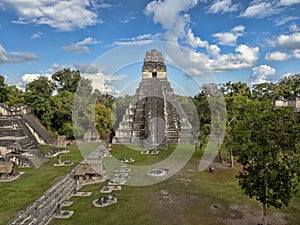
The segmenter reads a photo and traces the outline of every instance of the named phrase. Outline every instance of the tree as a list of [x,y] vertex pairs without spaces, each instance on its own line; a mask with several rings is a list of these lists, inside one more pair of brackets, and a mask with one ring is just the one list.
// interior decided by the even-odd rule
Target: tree
[[260,100],[269,100],[271,101],[277,99],[282,92],[279,85],[278,84],[270,83],[261,83],[253,86],[252,95],[253,98]]
[[0,103],[2,103],[6,101],[8,96],[7,84],[6,86],[5,82],[5,78],[4,77],[0,75]]
[[59,71],[52,75],[52,79],[55,81],[58,86],[59,89],[66,90],[74,93],[75,91],[76,93],[76,89],[81,78],[80,72],[78,70],[76,71],[72,70],[71,72],[70,68],[64,68],[64,69]]
[[55,89],[55,86],[48,78],[44,77],[39,77],[39,78],[31,82],[26,85],[25,100],[28,105],[32,108],[35,114],[50,131],[51,121],[51,111],[52,99],[53,101],[52,95]]
[[198,114],[200,129],[199,135],[200,143],[200,151],[201,149],[207,141],[207,138],[210,133],[211,123],[211,113],[208,101],[204,91],[201,91],[198,95],[194,96],[194,97],[193,101],[196,107]]
[[280,80],[278,84],[281,90],[283,97],[285,97],[296,96],[300,94],[300,74],[296,74],[288,76],[287,76]]
[[60,90],[56,95],[52,97],[53,99],[51,106],[52,110],[51,111],[52,114],[51,119],[51,127],[55,130],[56,130],[58,134],[62,135],[63,134],[67,136],[67,138],[73,138],[72,119],[72,109],[74,93],[71,92],[66,90]]
[[238,162],[242,164],[242,169],[237,177],[241,187],[250,198],[254,198],[262,204],[263,210],[263,219],[264,225],[267,225],[266,211],[267,207],[272,206],[276,208],[280,208],[288,205],[293,195],[296,194],[299,175],[299,153],[297,144],[299,140],[299,126],[295,114],[291,108],[287,107],[276,107],[269,103],[264,101],[249,100],[240,106],[245,109],[243,117],[238,119],[233,127],[233,140],[235,144],[235,152]]
[[112,116],[110,108],[107,107],[101,103],[96,103],[95,108],[95,121],[97,132],[103,137],[107,134],[109,130],[112,126],[112,120],[111,116]]
[[21,104],[25,104],[24,93],[23,91],[15,86],[8,86],[7,89],[8,92],[6,104],[8,105]]
[[234,159],[232,146],[234,133],[233,132],[233,127],[237,119],[241,117],[243,117],[244,109],[242,106],[244,101],[245,102],[249,99],[250,95],[250,90],[246,83],[241,82],[235,83],[227,82],[222,89],[225,96],[226,105],[227,111],[227,116],[226,133],[224,141],[224,144],[228,150],[230,157],[230,166],[233,167],[234,165]]

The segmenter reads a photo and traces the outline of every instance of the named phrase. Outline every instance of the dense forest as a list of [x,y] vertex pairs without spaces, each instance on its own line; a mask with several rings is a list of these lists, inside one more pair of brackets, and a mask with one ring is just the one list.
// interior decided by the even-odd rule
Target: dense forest
[[[89,96],[96,96],[96,102],[90,102],[90,106],[86,106],[82,114],[86,117],[94,117],[97,131],[100,135],[105,136],[112,127],[116,128],[133,96],[126,96],[115,98],[111,95],[107,94],[102,94],[98,89],[93,89],[91,81],[81,76],[80,72],[66,68],[53,74],[51,80],[45,77],[41,77],[27,84],[24,91],[13,85],[6,84],[4,77],[0,75],[0,103],[4,103],[8,105],[19,104],[25,104],[30,106],[35,115],[50,132],[54,135],[67,135],[68,138],[74,138],[72,117],[74,98],[79,81]],[[250,104],[250,101],[254,105],[259,102],[269,106],[273,105],[274,101],[280,98],[289,99],[300,96],[300,75],[292,75],[282,79],[277,83],[264,83],[255,85],[250,89],[246,83],[240,82],[235,83],[229,82],[222,85],[215,85],[211,84],[211,88],[214,88],[224,96],[227,112],[227,134],[231,134],[234,124],[243,116],[245,108],[242,104]],[[208,100],[209,93],[204,86],[197,95],[188,99],[185,97],[177,96],[192,123],[196,118],[193,114],[196,109],[198,115],[199,123],[201,127],[199,134],[201,143],[204,144],[207,136],[210,132],[211,120],[211,111]],[[225,144],[229,146],[229,138],[233,135],[227,135]],[[75,132],[78,129],[74,128]]]

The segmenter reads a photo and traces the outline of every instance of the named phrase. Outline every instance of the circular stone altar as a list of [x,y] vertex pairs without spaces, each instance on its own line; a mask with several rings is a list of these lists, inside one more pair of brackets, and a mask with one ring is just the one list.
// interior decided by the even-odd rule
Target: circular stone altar
[[156,177],[162,177],[167,175],[169,171],[168,169],[153,169],[149,171],[148,174],[148,175]]

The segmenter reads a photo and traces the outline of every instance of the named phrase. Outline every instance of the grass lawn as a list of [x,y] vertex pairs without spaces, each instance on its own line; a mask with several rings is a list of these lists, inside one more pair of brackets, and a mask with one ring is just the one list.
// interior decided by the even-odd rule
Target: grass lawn
[[[232,225],[243,224],[255,224],[260,223],[261,211],[260,205],[254,200],[249,199],[240,188],[235,177],[239,169],[222,169],[216,168],[215,173],[211,174],[207,171],[199,172],[198,167],[201,157],[198,151],[182,170],[169,179],[154,185],[139,187],[122,185],[122,190],[113,192],[117,197],[119,203],[103,208],[95,208],[92,204],[93,200],[105,195],[100,193],[100,190],[107,182],[84,186],[80,191],[90,191],[94,194],[89,197],[72,197],[73,205],[62,208],[75,211],[72,217],[68,219],[52,219],[49,225],[95,225],[101,224],[126,225],[175,224],[210,225],[228,224]],[[10,183],[0,183],[0,224],[4,224],[15,215],[17,211],[24,208],[35,199],[60,177],[71,169],[70,167],[52,167],[56,157],[38,169],[27,169],[20,179]],[[170,145],[168,150],[161,151],[160,155],[141,155],[139,151],[136,151],[121,145],[114,145],[111,154],[118,159],[122,159],[125,155],[136,160],[132,165],[143,165],[152,164],[162,160],[171,154],[176,145]],[[296,225],[300,219],[300,193],[293,199],[289,207],[282,210],[268,208],[268,219],[272,225],[280,224],[283,219],[287,225]],[[69,159],[77,163],[81,160],[81,155],[74,144],[71,153],[65,155],[61,154],[62,161]],[[80,150],[89,151],[97,146],[92,144],[80,146]],[[47,151],[45,146],[42,151]]]
[[[91,225],[104,224],[124,225],[181,224],[205,225],[210,224],[214,225],[225,224],[255,224],[260,223],[261,208],[257,201],[249,199],[240,188],[235,177],[238,172],[238,169],[216,169],[215,173],[211,174],[207,171],[201,172],[197,171],[199,163],[201,157],[199,153],[195,153],[187,165],[181,171],[171,178],[167,180],[154,185],[141,187],[127,186],[122,186],[122,190],[113,192],[118,197],[118,203],[104,208],[95,208],[92,204],[93,200],[105,195],[100,193],[100,190],[106,183],[95,184],[86,186],[81,191],[90,191],[94,193],[89,197],[72,197],[70,200],[74,202],[73,206],[63,208],[75,211],[75,214],[70,218],[65,220],[59,219],[53,219],[49,225],[74,225],[87,224]],[[171,144],[169,149],[161,152],[159,155],[141,155],[140,152],[136,151],[121,145],[115,145],[111,152],[113,156],[119,159],[123,158],[124,154],[135,159],[134,165],[144,165],[154,163],[163,159],[170,155],[175,146]],[[269,220],[272,225],[280,224],[283,219],[287,224],[294,225],[300,220],[300,203],[299,194],[292,200],[290,208],[281,210],[277,210],[273,208],[268,209]]]
[[[56,157],[50,158],[49,157],[49,161],[38,168],[33,169],[31,168],[27,168],[17,169],[19,171],[26,172],[21,175],[19,179],[11,182],[0,183],[0,224],[6,224],[9,220],[13,218],[18,211],[26,208],[30,204],[40,197],[41,194],[45,191],[52,185],[61,177],[65,174],[72,170],[82,159],[81,154],[76,145],[70,145],[70,153],[66,154],[60,154],[60,155],[62,161],[71,160],[74,164],[68,167],[60,166],[62,167],[55,167],[53,166],[57,159]],[[45,154],[47,153],[49,149],[54,147],[48,146],[40,146],[41,151]],[[95,144],[87,145],[86,148],[94,148]]]

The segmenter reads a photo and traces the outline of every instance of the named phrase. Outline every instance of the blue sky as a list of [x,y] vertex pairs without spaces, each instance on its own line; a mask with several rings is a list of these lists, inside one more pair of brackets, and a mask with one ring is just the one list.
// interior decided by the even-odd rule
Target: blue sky
[[0,0],[0,74],[5,76],[7,83],[16,85],[22,88],[27,83],[40,76],[49,76],[56,71],[66,67],[79,70],[87,77],[93,80],[96,87],[103,90],[112,91],[140,79],[141,73],[141,65],[145,52],[153,47],[163,52],[165,60],[169,65],[169,79],[185,90],[189,91],[189,84],[186,74],[200,83],[210,80],[220,83],[231,81],[235,82],[240,81],[246,82],[250,85],[269,81],[274,82],[287,74],[300,72],[300,0],[254,0],[250,1],[220,0],[171,0],[157,1],[135,0],[122,1],[116,0]]

